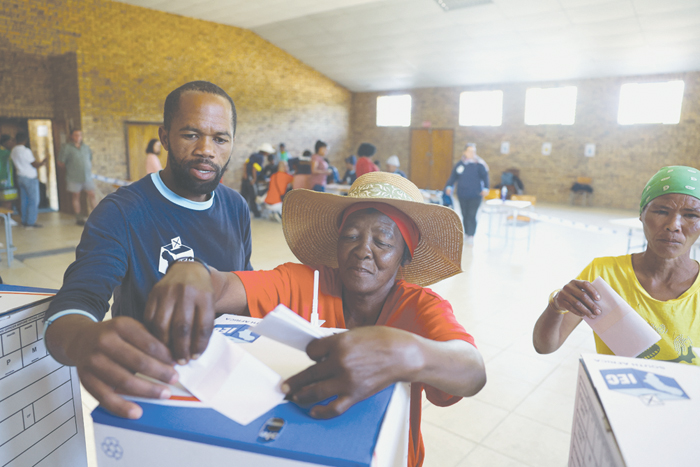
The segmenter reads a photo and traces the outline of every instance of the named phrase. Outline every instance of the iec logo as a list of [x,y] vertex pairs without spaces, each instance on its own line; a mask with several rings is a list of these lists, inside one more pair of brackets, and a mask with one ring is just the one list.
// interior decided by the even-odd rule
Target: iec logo
[[672,378],[636,369],[616,369],[614,370],[601,370],[601,374],[606,382],[608,389],[630,395],[639,397],[641,401],[647,405],[662,405],[664,400],[671,400],[690,399],[674,378]]
[[249,325],[245,324],[222,324],[215,326],[215,331],[219,332],[230,339],[237,343],[251,343],[258,339],[260,335],[251,331]]
[[118,439],[111,437],[106,437],[101,444],[101,448],[105,455],[110,458],[114,458],[116,460],[120,460],[123,455],[123,449],[120,445]]

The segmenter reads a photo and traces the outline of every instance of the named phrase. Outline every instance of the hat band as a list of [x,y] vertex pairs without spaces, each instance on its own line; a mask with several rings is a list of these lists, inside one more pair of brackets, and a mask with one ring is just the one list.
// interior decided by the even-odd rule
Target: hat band
[[378,198],[402,200],[423,203],[422,199],[418,200],[414,199],[404,191],[394,185],[386,183],[370,183],[359,185],[351,189],[347,196],[357,198]]

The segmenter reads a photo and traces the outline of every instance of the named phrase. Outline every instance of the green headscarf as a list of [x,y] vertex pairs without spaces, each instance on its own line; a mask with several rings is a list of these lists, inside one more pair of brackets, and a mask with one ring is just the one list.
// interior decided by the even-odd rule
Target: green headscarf
[[642,193],[640,205],[640,215],[647,204],[653,199],[666,194],[685,194],[700,199],[700,171],[694,168],[685,166],[668,166],[661,169],[648,181]]

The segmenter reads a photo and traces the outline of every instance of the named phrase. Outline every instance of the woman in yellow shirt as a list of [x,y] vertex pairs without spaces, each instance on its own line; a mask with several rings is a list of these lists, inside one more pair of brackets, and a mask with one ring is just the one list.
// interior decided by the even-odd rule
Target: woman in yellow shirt
[[[536,323],[533,333],[533,343],[538,353],[551,353],[559,348],[585,315],[594,319],[601,312],[597,303],[600,297],[591,282],[600,276],[661,335],[662,339],[637,357],[700,365],[700,302],[700,265],[690,257],[691,248],[700,235],[700,171],[691,167],[673,166],[663,168],[650,179],[643,191],[640,206],[640,217],[648,245],[643,253],[614,257],[597,258],[587,266],[577,278],[550,295],[549,304]],[[598,353],[613,354],[596,334],[596,346]],[[694,342],[698,343],[698,349],[694,350]]]

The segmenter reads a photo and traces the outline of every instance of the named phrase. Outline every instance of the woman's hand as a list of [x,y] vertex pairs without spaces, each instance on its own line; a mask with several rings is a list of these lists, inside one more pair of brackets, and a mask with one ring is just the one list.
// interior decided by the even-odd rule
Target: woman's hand
[[457,397],[473,396],[484,386],[486,379],[482,357],[474,346],[462,340],[434,341],[403,330],[382,326],[359,327],[347,332],[311,342],[307,348],[307,355],[318,363],[285,381],[283,389],[291,400],[303,406],[311,406],[333,396],[338,396],[327,405],[317,405],[311,409],[310,415],[317,418],[329,418],[342,414],[353,405],[397,382],[420,382]]
[[307,355],[317,363],[285,381],[283,388],[289,399],[302,406],[309,407],[333,396],[338,397],[326,405],[317,405],[311,409],[310,415],[316,418],[332,418],[345,412],[354,404],[371,396],[397,381],[412,381],[411,374],[419,369],[423,363],[415,336],[411,333],[383,326],[371,326],[358,328],[329,337],[312,341],[307,348]]
[[576,280],[572,280],[560,291],[553,297],[552,304],[558,310],[566,310],[580,317],[594,318],[602,312],[596,302],[600,300],[600,295],[592,284],[588,281]]

